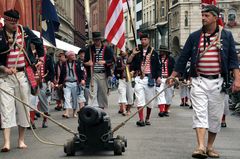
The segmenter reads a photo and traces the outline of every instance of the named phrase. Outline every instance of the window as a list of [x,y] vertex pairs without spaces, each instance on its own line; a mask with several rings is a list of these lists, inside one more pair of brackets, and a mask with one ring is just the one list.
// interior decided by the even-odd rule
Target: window
[[185,11],[185,27],[189,26],[188,25],[188,11]]
[[173,6],[174,4],[178,3],[178,0],[173,0],[172,3]]
[[142,11],[143,10],[137,12],[137,21],[143,20],[142,19]]
[[163,17],[165,14],[165,10],[164,1],[161,1],[161,6],[160,17]]

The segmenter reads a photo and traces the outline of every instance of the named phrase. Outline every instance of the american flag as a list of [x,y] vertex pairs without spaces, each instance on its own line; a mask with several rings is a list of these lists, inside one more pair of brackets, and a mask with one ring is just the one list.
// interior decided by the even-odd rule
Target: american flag
[[105,40],[106,38],[108,42],[110,42],[118,47],[120,50],[125,51],[125,24],[123,10],[123,0],[111,0],[109,4],[107,15],[106,27],[105,28]]

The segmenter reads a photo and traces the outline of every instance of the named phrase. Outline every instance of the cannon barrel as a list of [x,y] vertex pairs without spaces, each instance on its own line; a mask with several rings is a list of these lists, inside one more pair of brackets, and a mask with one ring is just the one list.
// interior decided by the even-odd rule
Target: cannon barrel
[[83,123],[89,125],[94,125],[98,124],[103,121],[103,117],[107,115],[102,109],[95,107],[90,106],[86,106],[82,108],[79,113],[79,120]]

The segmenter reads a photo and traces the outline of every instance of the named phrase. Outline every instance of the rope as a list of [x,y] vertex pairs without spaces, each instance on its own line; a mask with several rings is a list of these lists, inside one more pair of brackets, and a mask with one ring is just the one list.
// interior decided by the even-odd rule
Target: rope
[[[54,123],[62,128],[68,132],[73,134],[75,136],[78,134],[69,128],[58,122],[52,118],[46,115],[42,112],[32,107],[22,100],[23,98],[22,93],[19,94],[21,99],[13,95],[1,88],[0,89],[1,91],[9,95],[15,99],[23,104],[26,117],[29,120],[27,120],[30,126],[34,136],[38,141],[44,144],[59,146],[64,146],[63,144],[59,144],[52,142],[45,141],[38,136],[34,130],[30,121],[28,114],[27,107],[41,114],[42,116],[47,118]],[[25,45],[21,45],[17,43],[16,42],[16,37],[18,36],[15,36],[15,39],[13,43],[10,47],[11,48],[16,44],[20,49],[19,53],[22,52],[24,52],[24,53],[26,56],[28,58],[26,51],[25,52],[24,46]],[[22,34],[22,43],[24,43],[24,31],[22,25],[17,25],[20,27]],[[19,87],[21,84],[16,75],[15,73],[14,76],[16,79],[19,85]],[[15,65],[15,69],[17,64],[17,63],[19,59],[19,55],[21,54],[18,54],[17,61],[16,59]],[[10,51],[12,49],[10,49],[2,53],[1,54],[5,53]],[[21,92],[20,86],[19,89],[20,93]],[[30,60],[28,59],[29,61],[30,63]]]
[[[163,89],[163,90],[159,92],[150,100],[142,107],[139,109],[129,117],[118,125],[113,129],[112,130],[111,132],[113,133],[117,131],[122,127],[131,119],[139,113],[137,112],[139,112],[149,105],[152,101],[156,99],[159,95],[172,86],[173,85],[168,85],[168,86]],[[179,84],[179,81],[175,78],[169,77],[171,78],[168,78],[166,82],[171,79],[173,79],[175,84],[177,84],[175,83]]]

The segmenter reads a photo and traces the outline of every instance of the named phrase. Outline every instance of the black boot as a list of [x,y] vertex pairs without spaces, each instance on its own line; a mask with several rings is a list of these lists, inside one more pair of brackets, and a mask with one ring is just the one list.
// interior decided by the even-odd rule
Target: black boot
[[42,128],[48,128],[47,122],[43,122],[42,124]]

